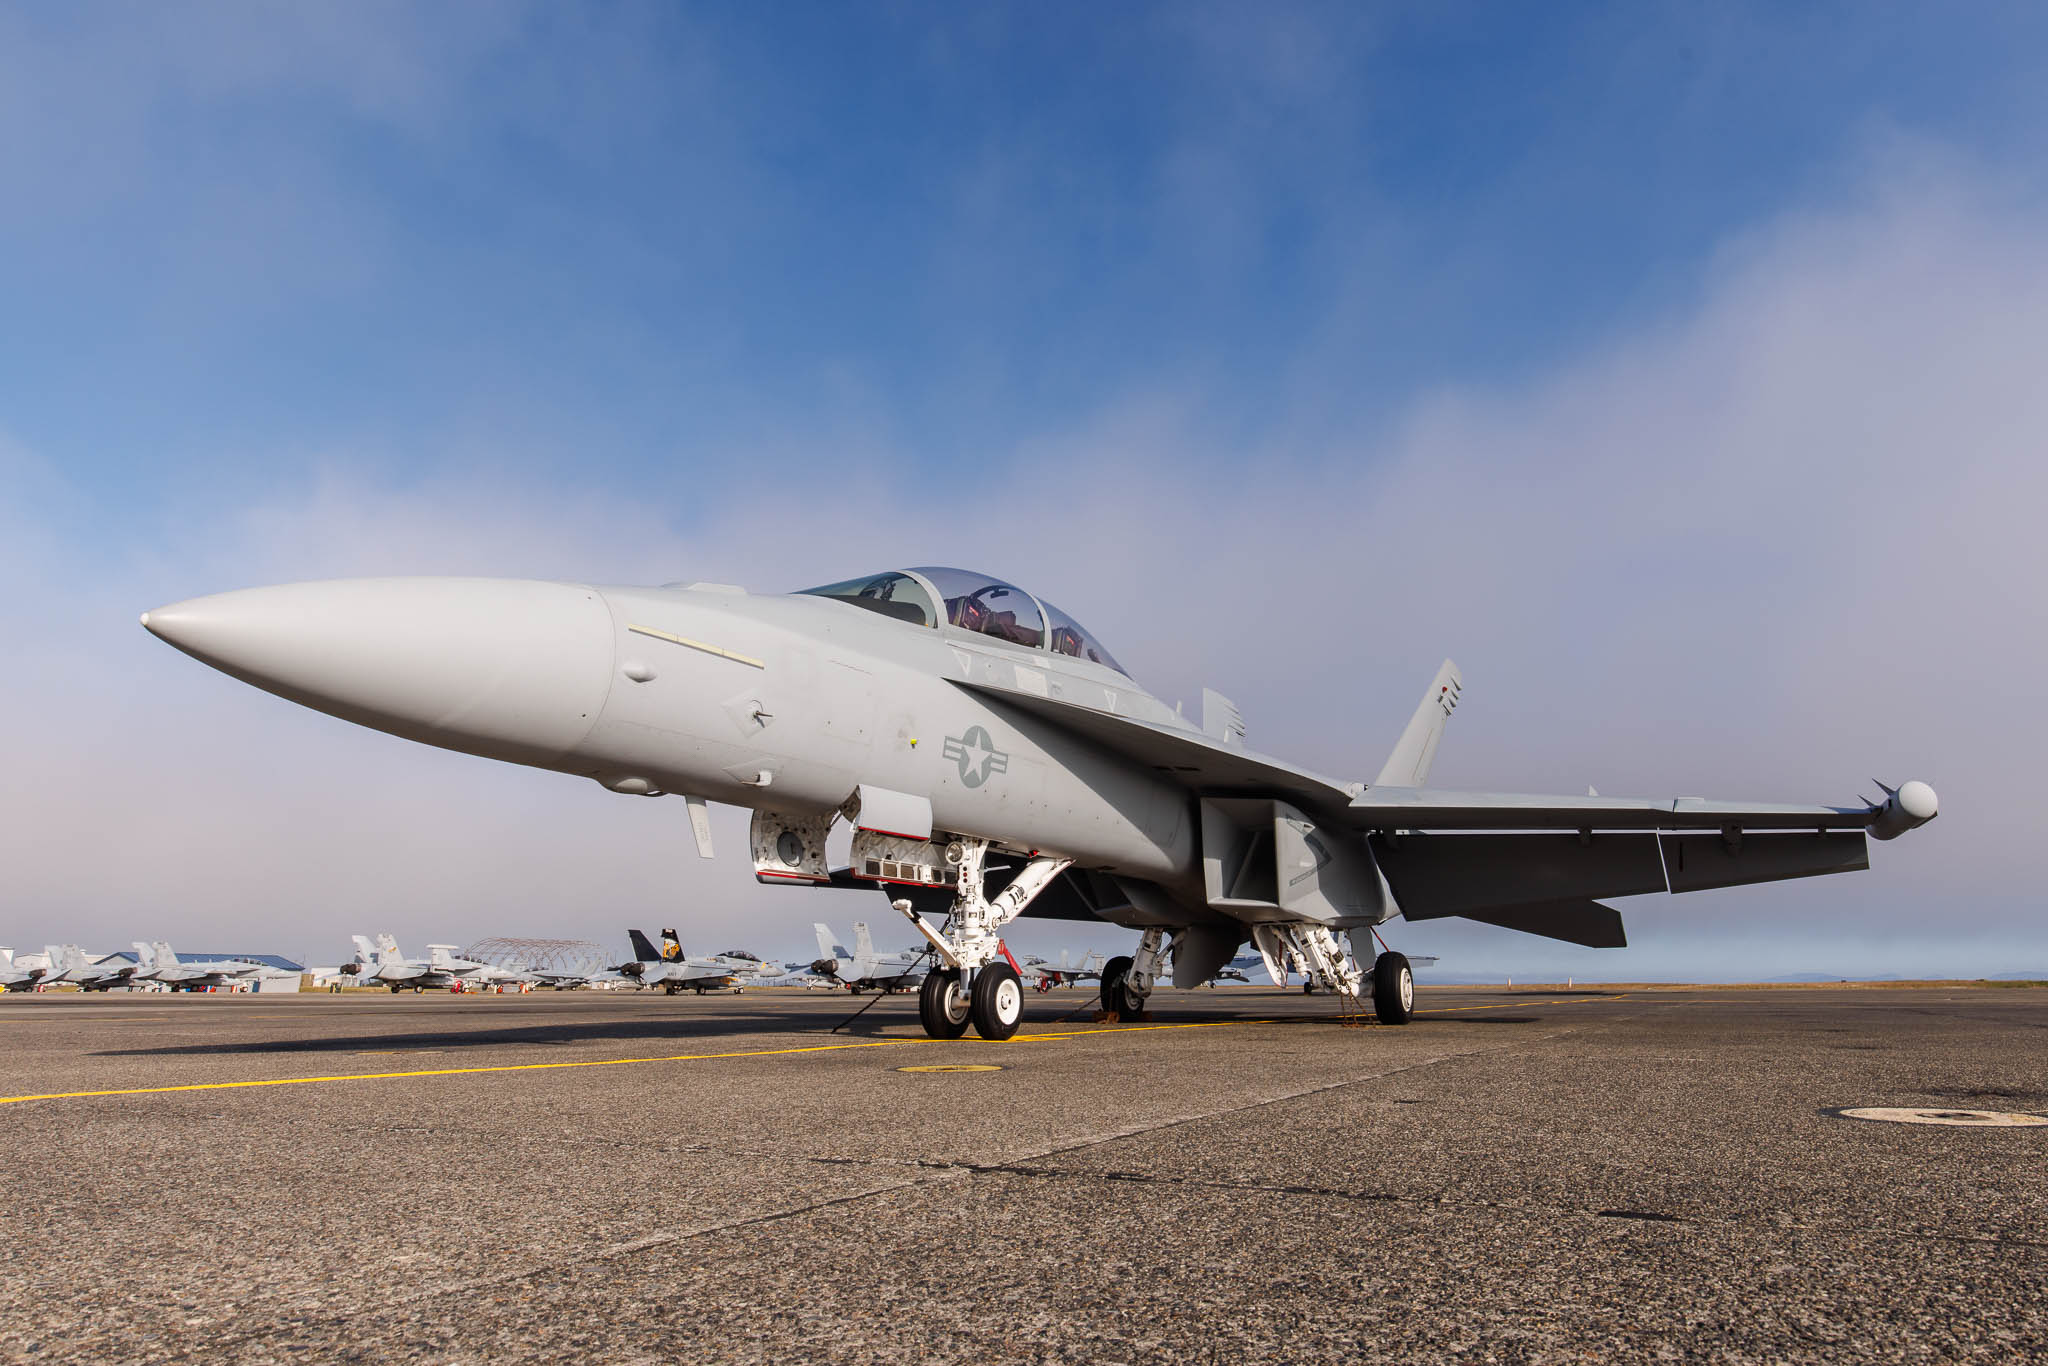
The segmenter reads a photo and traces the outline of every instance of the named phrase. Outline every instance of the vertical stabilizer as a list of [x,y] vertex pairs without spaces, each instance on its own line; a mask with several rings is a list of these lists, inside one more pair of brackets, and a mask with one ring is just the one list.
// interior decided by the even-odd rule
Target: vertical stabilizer
[[180,961],[166,941],[153,941],[153,960],[150,965],[153,969],[174,969],[180,966]]
[[1234,703],[1215,690],[1204,687],[1202,697],[1202,729],[1205,734],[1224,743],[1242,746],[1246,735],[1246,728],[1240,711]]
[[854,923],[855,941],[854,947],[857,960],[864,964],[873,961],[876,957],[868,925],[863,921]]
[[629,936],[635,960],[639,962],[660,962],[663,955],[654,948],[643,932],[637,929],[629,929]]
[[1446,658],[1374,783],[1378,786],[1418,787],[1426,785],[1431,766],[1448,718],[1457,706],[1462,686],[1459,670],[1453,661]]

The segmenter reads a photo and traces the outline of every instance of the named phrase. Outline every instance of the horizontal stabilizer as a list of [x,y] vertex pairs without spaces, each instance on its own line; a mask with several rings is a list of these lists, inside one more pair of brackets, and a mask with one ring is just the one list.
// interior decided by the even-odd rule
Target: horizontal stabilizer
[[1595,948],[1623,948],[1627,942],[1620,912],[1599,902],[1587,900],[1565,900],[1463,913],[1463,917],[1506,928]]

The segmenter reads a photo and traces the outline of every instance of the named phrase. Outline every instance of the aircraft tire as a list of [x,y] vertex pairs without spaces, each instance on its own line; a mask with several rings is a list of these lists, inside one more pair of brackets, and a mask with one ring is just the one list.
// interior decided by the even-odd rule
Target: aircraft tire
[[1404,1025],[1413,1017],[1413,977],[1409,962],[1404,955],[1389,950],[1378,957],[1373,967],[1373,997],[1375,1013],[1380,1023],[1390,1025]]
[[994,1041],[1006,1040],[1014,1035],[1020,1022],[1023,1008],[1023,993],[1019,974],[1006,963],[998,962],[983,967],[976,974],[971,988],[970,1017],[976,1033],[984,1039]]
[[1122,1019],[1133,1015],[1127,1009],[1130,1003],[1123,989],[1124,981],[1133,965],[1133,959],[1128,956],[1117,956],[1107,961],[1102,969],[1100,1000],[1103,1011],[1114,1018]]
[[957,1039],[964,1035],[970,1024],[971,1008],[968,992],[962,988],[958,970],[937,970],[927,974],[919,991],[919,1010],[921,1022],[930,1038]]

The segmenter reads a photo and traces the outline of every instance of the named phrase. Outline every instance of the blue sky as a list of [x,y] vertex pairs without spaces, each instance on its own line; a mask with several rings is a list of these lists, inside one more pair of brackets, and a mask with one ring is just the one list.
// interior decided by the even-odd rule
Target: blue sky
[[13,6],[5,19],[15,204],[0,235],[0,285],[19,324],[0,333],[0,397],[13,437],[62,465],[100,515],[142,532],[167,493],[218,496],[302,475],[313,450],[345,441],[398,475],[427,466],[507,462],[554,478],[601,463],[688,514],[689,495],[750,449],[885,441],[920,468],[1006,457],[1023,438],[1144,389],[1199,390],[1205,425],[1251,446],[1386,421],[1430,385],[1511,381],[1690,296],[1723,240],[1785,205],[1836,193],[1872,137],[1900,129],[2015,166],[2042,152],[2039,6],[1199,6],[955,6],[451,6]]
[[[2006,771],[2039,737],[1946,727],[1957,691],[2025,705],[2042,564],[2007,518],[2041,483],[2024,356],[2040,281],[2048,12],[2035,5],[383,5],[26,5],[0,8],[0,508],[28,662],[7,685],[17,715],[61,715],[86,692],[136,734],[86,722],[140,794],[174,793],[195,760],[160,739],[166,713],[219,736],[201,764],[231,774],[282,744],[332,795],[304,819],[343,825],[430,766],[462,792],[477,850],[554,812],[543,787],[508,807],[504,783],[259,711],[132,631],[140,607],[247,582],[388,569],[742,580],[767,591],[900,562],[977,563],[1060,600],[1169,693],[1213,682],[1243,702],[1257,743],[1326,770],[1369,772],[1441,653],[1456,652],[1492,708],[1445,756],[1474,785],[1731,785],[1733,795],[1847,800],[1870,764],[1950,764],[2005,818],[1844,891],[1773,890],[1719,902],[1765,953],[1786,915],[1810,915],[1813,951],[1840,942],[1827,919],[1874,906],[1897,939],[1863,971],[1909,961],[1915,915],[1963,878],[1977,941],[1953,969],[2048,968],[2048,933],[2005,848],[2026,789]],[[69,921],[125,940],[141,874],[67,880],[60,856],[115,822],[62,726],[14,737],[19,856],[40,870],[0,898],[0,938],[37,942]],[[444,935],[556,912],[458,866],[443,889]],[[662,827],[578,796],[575,839],[654,842]],[[256,871],[229,894],[177,899],[179,915],[255,924],[267,888]],[[247,815],[226,776],[218,806],[175,841],[202,865]],[[1189,648],[1173,611],[1245,612],[1222,650]],[[944,511],[964,491],[998,523],[972,535]],[[1541,947],[1487,930],[1488,968]],[[1707,737],[1679,722],[1722,710],[1755,720]],[[1697,947],[1650,947],[1636,968],[1698,961]],[[1616,712],[1602,678],[1641,679]]]

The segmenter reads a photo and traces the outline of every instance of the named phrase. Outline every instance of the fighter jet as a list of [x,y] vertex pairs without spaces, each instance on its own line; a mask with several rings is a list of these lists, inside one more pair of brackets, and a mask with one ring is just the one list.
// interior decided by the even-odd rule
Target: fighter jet
[[352,936],[358,952],[353,962],[342,965],[341,972],[355,976],[361,985],[387,985],[394,994],[409,988],[416,992],[500,980],[530,980],[522,975],[508,973],[484,963],[457,957],[455,945],[437,944],[428,946],[429,958],[425,963],[405,958],[390,934],[380,934],[375,945],[363,936]]
[[165,941],[146,943],[136,940],[133,945],[137,955],[137,966],[134,972],[135,980],[161,982],[174,991],[201,991],[258,976],[262,971],[261,964],[236,960],[223,960],[183,963]]
[[86,992],[111,990],[114,986],[125,986],[138,972],[140,965],[121,962],[92,963],[77,945],[45,946],[51,968],[41,980],[42,985],[70,982]]
[[636,956],[611,970],[644,986],[660,985],[670,996],[688,988],[700,995],[709,990],[724,990],[771,973],[771,967],[752,955],[691,958],[684,953],[676,930],[663,929],[661,947],[654,946],[639,929],[632,929],[628,933]]
[[1062,950],[1059,963],[1055,964],[1042,957],[1029,955],[1012,961],[1026,985],[1043,993],[1057,986],[1070,985],[1087,980],[1100,980],[1102,965],[1100,955],[1091,951],[1077,964],[1071,963],[1069,951]]
[[927,954],[916,950],[886,954],[875,951],[868,925],[864,922],[855,922],[855,946],[851,951],[834,940],[827,924],[813,924],[820,956],[809,967],[813,974],[829,978],[851,991],[878,990],[885,994],[917,988],[925,978]]
[[15,951],[10,948],[0,948],[0,991],[32,991],[50,969],[46,967],[17,967]]
[[[1019,975],[998,954],[1002,926],[1020,914],[1110,921],[1140,932],[1136,951],[1105,964],[1103,1001],[1116,1014],[1143,1012],[1171,944],[1175,985],[1203,983],[1250,938],[1265,955],[1292,950],[1320,980],[1400,1024],[1413,1013],[1412,970],[1399,951],[1375,952],[1372,926],[1452,915],[1598,947],[1625,944],[1621,915],[1596,897],[1697,890],[1865,869],[1866,835],[1887,841],[1936,817],[1935,791],[1912,781],[1850,806],[1450,791],[1426,786],[1433,757],[1463,690],[1460,670],[1446,660],[1372,782],[1333,778],[1251,750],[1238,708],[1205,689],[1197,720],[1145,691],[1074,617],[1016,586],[985,574],[933,567],[876,573],[796,593],[760,595],[717,583],[645,588],[477,578],[361,579],[239,590],[145,612],[144,628],[215,668],[295,702],[415,741],[587,778],[625,796],[683,795],[699,854],[711,856],[708,800],[751,809],[750,856],[763,883],[881,887],[938,960],[920,992],[921,1022],[934,1037],[1009,1037],[1022,1017]],[[853,829],[851,866],[828,868],[825,836],[842,819]]]

